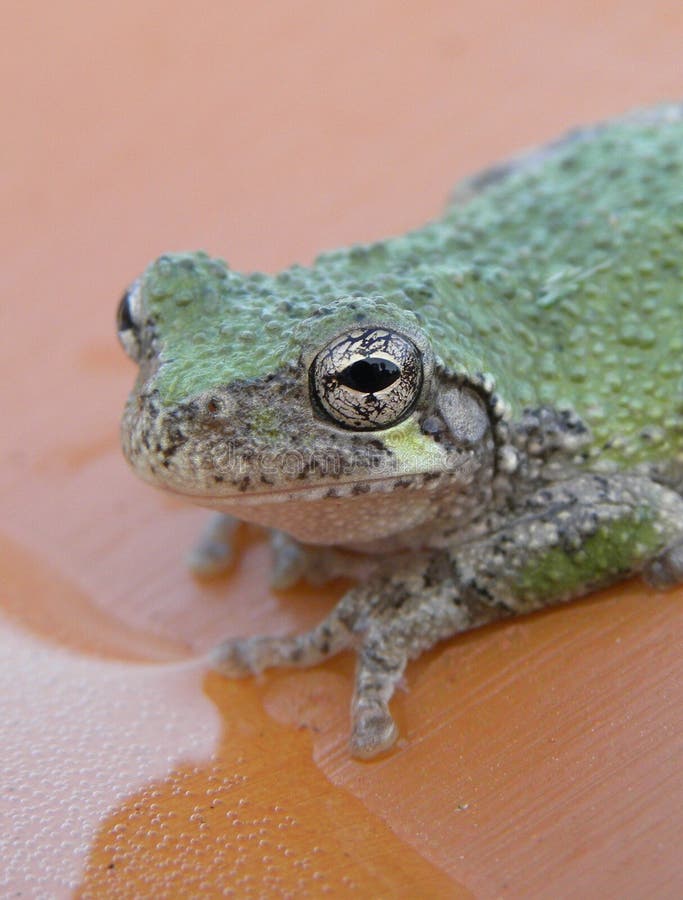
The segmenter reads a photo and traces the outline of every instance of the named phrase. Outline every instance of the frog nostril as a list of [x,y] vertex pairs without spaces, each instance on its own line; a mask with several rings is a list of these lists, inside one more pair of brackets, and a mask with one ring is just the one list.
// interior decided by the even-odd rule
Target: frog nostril
[[231,396],[218,394],[207,394],[196,402],[195,409],[195,414],[206,428],[223,430],[234,419],[236,411],[236,405],[234,400]]

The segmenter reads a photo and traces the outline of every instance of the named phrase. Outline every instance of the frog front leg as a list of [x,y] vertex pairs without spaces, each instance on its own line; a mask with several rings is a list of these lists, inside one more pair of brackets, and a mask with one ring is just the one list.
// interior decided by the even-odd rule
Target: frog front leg
[[352,703],[352,753],[365,759],[389,748],[397,736],[388,703],[409,659],[416,657],[442,639],[504,617],[521,614],[565,601],[635,572],[666,571],[668,583],[683,575],[678,567],[683,538],[683,497],[643,477],[585,475],[531,492],[514,510],[491,516],[486,535],[455,541],[448,549],[393,559],[371,579],[348,592],[325,622],[312,631],[295,638],[255,638],[226,641],[211,654],[214,666],[229,675],[246,675],[273,666],[307,666],[352,646],[358,653],[355,693]]
[[[364,555],[326,546],[315,546],[301,543],[285,533],[274,529],[268,529],[269,538],[273,560],[269,585],[276,590],[285,590],[303,580],[314,586],[319,586],[340,577],[363,578],[376,566],[372,559]],[[211,517],[202,531],[198,540],[186,557],[187,564],[194,575],[200,578],[211,578],[229,571],[235,562],[235,544],[238,530],[243,523],[238,519],[230,515],[219,513]]]
[[398,735],[389,708],[389,702],[410,658],[418,656],[441,639],[500,617],[506,610],[480,603],[467,588],[459,589],[452,576],[452,561],[447,553],[441,551],[435,554],[417,554],[404,560],[392,559],[385,568],[365,583],[348,591],[328,617],[312,630],[293,637],[256,637],[226,640],[210,653],[209,661],[219,671],[231,677],[245,677],[273,667],[306,667],[319,663],[342,650],[353,648],[357,653],[355,689],[351,707],[352,725],[351,750],[356,757],[367,758],[389,749]]
[[306,667],[319,663],[345,649],[354,648],[357,653],[356,683],[352,706],[352,728],[351,749],[355,756],[366,758],[385,750],[394,743],[397,733],[388,705],[409,658],[417,656],[440,639],[498,617],[500,612],[459,603],[454,593],[454,586],[444,575],[444,553],[417,555],[405,561],[393,560],[384,573],[380,572],[364,584],[348,591],[327,618],[315,628],[298,636],[231,639],[222,643],[210,653],[210,662],[219,671],[231,677],[245,677],[273,667]]

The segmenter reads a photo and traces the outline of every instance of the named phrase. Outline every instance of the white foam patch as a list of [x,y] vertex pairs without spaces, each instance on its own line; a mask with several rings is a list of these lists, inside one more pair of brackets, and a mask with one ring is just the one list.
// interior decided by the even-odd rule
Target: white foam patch
[[215,707],[202,692],[203,668],[197,664],[147,665],[113,662],[78,656],[40,642],[3,622],[0,631],[0,720],[3,729],[0,756],[0,896],[29,896],[33,899],[67,897],[79,884],[93,839],[106,816],[132,794],[151,781],[164,778],[179,764],[210,759],[218,745],[222,726]]

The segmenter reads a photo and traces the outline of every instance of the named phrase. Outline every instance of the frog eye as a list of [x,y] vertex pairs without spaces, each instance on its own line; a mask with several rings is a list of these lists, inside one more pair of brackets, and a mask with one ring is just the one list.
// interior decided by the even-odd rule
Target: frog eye
[[127,354],[135,361],[139,361],[141,353],[140,338],[140,312],[139,289],[136,282],[123,296],[118,306],[116,319],[118,336],[119,340]]
[[386,428],[396,424],[407,416],[417,401],[423,384],[423,367],[422,354],[409,338],[386,328],[357,328],[335,338],[317,355],[310,368],[310,381],[311,393],[324,412],[339,426],[356,430],[372,430]]

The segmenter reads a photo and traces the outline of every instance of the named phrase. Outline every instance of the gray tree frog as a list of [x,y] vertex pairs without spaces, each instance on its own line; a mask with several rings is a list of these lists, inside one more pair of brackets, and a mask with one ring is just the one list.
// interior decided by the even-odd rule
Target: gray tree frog
[[668,105],[578,132],[469,179],[457,189],[444,217],[404,236],[323,254],[309,267],[294,266],[278,274],[239,274],[202,252],[161,255],[130,288],[118,308],[119,337],[140,371],[122,421],[124,455],[143,479],[219,512],[191,558],[197,572],[210,572],[229,565],[235,517],[272,529],[276,586],[287,586],[302,576],[316,583],[343,573],[357,580],[328,617],[311,631],[294,637],[248,637],[224,642],[210,655],[215,668],[234,677],[278,666],[309,666],[350,647],[358,654],[350,740],[352,753],[364,759],[388,749],[397,737],[388,703],[408,661],[443,639],[485,623],[566,601],[637,572],[662,588],[683,581],[683,107]]

